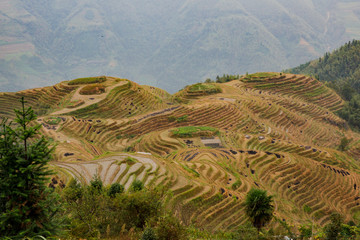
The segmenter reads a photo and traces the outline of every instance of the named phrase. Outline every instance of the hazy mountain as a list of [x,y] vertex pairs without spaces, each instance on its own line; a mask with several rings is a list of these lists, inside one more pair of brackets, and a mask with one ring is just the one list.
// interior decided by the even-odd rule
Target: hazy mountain
[[97,0],[39,0],[35,1],[15,0],[11,1],[0,0],[0,91],[10,91],[39,86],[50,85],[60,80],[92,75],[111,75],[130,78],[144,84],[154,85],[173,92],[187,84],[224,73],[229,74],[260,71],[276,71],[291,67],[315,58],[357,36],[360,28],[360,5],[357,1],[323,0],[308,0],[304,1],[286,0],[260,0],[256,1],[242,0],[235,1],[203,0],[146,1],[142,0],[103,1]]

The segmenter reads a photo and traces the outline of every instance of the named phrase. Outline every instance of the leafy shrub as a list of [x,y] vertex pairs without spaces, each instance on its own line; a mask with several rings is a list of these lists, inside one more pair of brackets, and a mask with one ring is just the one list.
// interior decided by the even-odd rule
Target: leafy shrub
[[88,84],[97,83],[101,83],[106,81],[106,77],[105,76],[101,76],[99,77],[95,77],[81,78],[75,79],[68,82],[68,85],[75,85]]
[[131,192],[137,192],[142,190],[143,188],[144,190],[144,183],[143,185],[142,181],[138,180],[136,180],[132,182],[130,189]]
[[156,240],[158,239],[153,228],[148,227],[148,228],[145,229],[142,236],[141,240]]
[[300,237],[302,239],[310,238],[312,235],[312,226],[310,225],[302,225],[299,227]]
[[166,216],[159,219],[157,228],[156,229],[157,235],[159,240],[167,240],[169,239],[174,240],[178,240],[187,239],[187,234],[185,229],[180,223],[178,219],[170,215],[166,215]]
[[81,198],[83,194],[83,190],[81,186],[82,185],[78,183],[76,179],[72,178],[65,188],[63,192],[63,195],[67,201],[76,201],[76,200]]
[[116,196],[116,194],[121,193],[125,192],[124,191],[124,186],[118,183],[115,183],[111,184],[111,185],[107,193],[108,195],[108,196],[112,197],[112,198]]
[[90,181],[90,185],[89,188],[90,188],[92,192],[97,193],[101,193],[103,189],[103,183],[99,176],[98,175],[94,175],[93,179]]

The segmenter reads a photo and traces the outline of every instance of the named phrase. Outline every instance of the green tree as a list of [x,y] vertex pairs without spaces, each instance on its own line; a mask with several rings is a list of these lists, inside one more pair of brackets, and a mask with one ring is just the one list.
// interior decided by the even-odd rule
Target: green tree
[[253,225],[260,231],[261,227],[262,227],[272,219],[274,209],[272,196],[267,196],[267,191],[263,190],[252,188],[248,193],[245,200],[245,210]]
[[117,195],[115,194],[122,193],[124,192],[124,186],[118,183],[113,183],[110,187],[107,193],[108,195],[109,196],[113,198]]
[[14,123],[3,118],[0,128],[0,232],[0,236],[11,238],[19,238],[39,236],[48,237],[58,234],[61,225],[56,216],[61,208],[59,197],[54,191],[46,186],[50,176],[54,173],[48,169],[47,165],[51,158],[52,149],[46,139],[38,134],[41,125],[30,124],[37,117],[31,107],[25,109],[25,102],[23,97],[21,100],[22,110],[15,110],[16,116]]
[[187,233],[184,227],[182,226],[177,218],[171,215],[166,215],[164,216],[159,218],[156,229],[157,235],[159,240],[166,240],[170,239],[173,240],[177,240],[188,239]]
[[343,219],[340,214],[336,213],[333,213],[330,217],[331,222],[325,226],[325,231],[326,239],[329,240],[335,240],[340,239],[340,235],[342,228]]
[[130,191],[133,192],[142,191],[140,190],[144,189],[144,183],[143,185],[142,181],[136,179],[136,180],[133,181],[130,187]]

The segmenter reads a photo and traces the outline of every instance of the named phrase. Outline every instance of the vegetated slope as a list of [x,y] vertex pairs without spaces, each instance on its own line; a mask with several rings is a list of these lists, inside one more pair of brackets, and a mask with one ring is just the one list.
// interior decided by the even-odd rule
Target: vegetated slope
[[326,53],[323,57],[299,66],[295,68],[288,70],[290,72],[300,74],[305,74],[315,76],[322,81],[328,82],[328,85],[337,91],[347,102],[344,107],[337,113],[342,117],[347,120],[352,127],[359,129],[360,127],[360,72],[360,41],[354,39],[353,41],[345,44],[345,45],[331,53]]
[[327,53],[322,57],[316,60],[308,62],[297,67],[289,70],[291,72],[297,74],[305,74],[310,75],[317,76],[320,80],[330,82],[336,82],[349,81],[356,90],[360,92],[360,83],[359,79],[360,75],[360,68],[359,64],[360,60],[360,40],[354,40],[347,43],[338,49],[330,53]]
[[[339,212],[348,220],[359,221],[360,167],[357,161],[360,135],[350,130],[345,121],[333,113],[343,106],[344,102],[336,93],[315,79],[301,75],[277,73],[259,73],[243,76],[239,79],[224,83],[202,83],[189,86],[173,96],[155,88],[139,85],[130,81],[107,77],[103,83],[106,92],[92,95],[81,95],[84,102],[77,106],[78,102],[80,90],[90,84],[80,85],[55,109],[39,117],[38,122],[44,125],[42,132],[57,143],[53,165],[59,172],[57,176],[65,181],[74,176],[86,184],[97,173],[106,184],[120,181],[127,189],[136,178],[152,186],[165,185],[173,192],[165,204],[185,223],[211,230],[232,230],[246,221],[242,202],[247,192],[253,187],[264,189],[274,196],[276,216],[294,225],[309,221],[319,225],[327,223],[332,212]],[[343,137],[354,139],[348,151],[340,152],[337,147]],[[0,104],[0,112],[9,112],[9,104],[16,102],[15,98],[8,98],[8,105]],[[98,101],[95,107],[86,106],[89,101]],[[71,82],[62,82],[65,87]]]
[[346,41],[358,37],[359,18],[357,16],[360,5],[357,0],[336,0],[330,1],[316,0],[302,1],[272,0],[252,1],[244,0],[225,2],[220,0],[176,1],[134,1],[128,0],[120,2],[115,0],[101,1],[37,1],[33,2],[17,0],[10,1],[0,0],[0,26],[2,30],[0,38],[0,91],[12,91],[53,84],[64,79],[103,74],[116,76],[120,75],[132,79],[136,79],[143,84],[156,85],[173,93],[185,85],[225,72],[233,74],[259,71],[280,70],[294,66],[319,56],[324,52],[337,47]]

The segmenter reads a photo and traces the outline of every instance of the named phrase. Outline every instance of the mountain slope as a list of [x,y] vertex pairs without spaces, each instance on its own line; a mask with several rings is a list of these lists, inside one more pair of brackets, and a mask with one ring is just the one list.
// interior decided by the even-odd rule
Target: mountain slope
[[60,80],[92,75],[96,76],[102,74],[126,77],[130,79],[135,79],[140,83],[164,88],[171,92],[175,92],[183,86],[220,73],[239,73],[285,69],[317,57],[324,52],[337,47],[344,42],[357,37],[357,27],[360,21],[356,16],[360,4],[356,1],[344,1],[338,0],[326,1],[320,0],[302,1],[264,0],[253,2],[245,0],[224,2],[218,0],[196,1],[190,0],[148,2],[144,1],[87,1],[52,1],[44,0],[33,2],[18,0],[10,1],[0,0],[0,24],[2,31],[0,35],[0,91],[12,91],[54,84]]
[[341,109],[338,113],[341,117],[347,120],[352,127],[359,129],[360,127],[360,69],[359,65],[360,61],[360,41],[354,40],[348,43],[331,53],[326,53],[324,57],[318,59],[301,65],[298,67],[288,70],[290,72],[300,74],[305,74],[315,76],[319,79],[326,82],[342,96],[347,102],[343,109]]
[[[346,122],[333,113],[344,106],[343,100],[333,91],[315,79],[301,75],[277,73],[258,73],[225,83],[201,83],[189,86],[171,96],[163,90],[148,86],[142,86],[128,80],[109,77],[88,78],[62,82],[52,87],[22,91],[17,93],[1,93],[0,116],[12,117],[10,107],[15,107],[20,96],[25,96],[31,104],[50,106],[44,111],[35,105],[35,110],[40,114],[37,121],[43,125],[42,132],[57,144],[52,165],[58,172],[58,177],[65,182],[73,176],[86,184],[96,172],[106,185],[118,181],[127,188],[136,179],[142,180],[147,185],[165,185],[173,192],[165,204],[186,224],[192,224],[213,231],[235,229],[246,221],[242,202],[251,187],[265,189],[274,196],[276,216],[296,226],[306,221],[322,226],[328,222],[331,213],[339,212],[348,220],[359,221],[360,167],[356,160],[360,157],[359,134],[350,130]],[[346,152],[337,151],[337,147],[343,137],[354,139]],[[131,161],[126,156],[134,157]]]

